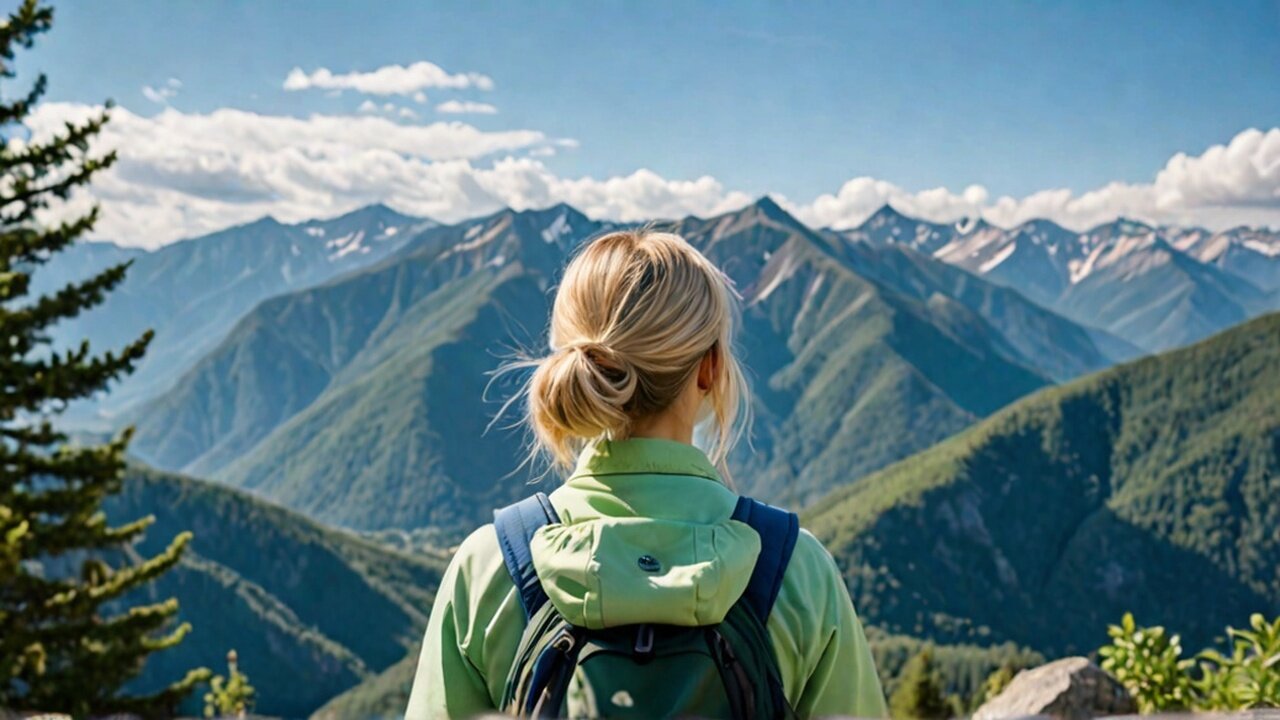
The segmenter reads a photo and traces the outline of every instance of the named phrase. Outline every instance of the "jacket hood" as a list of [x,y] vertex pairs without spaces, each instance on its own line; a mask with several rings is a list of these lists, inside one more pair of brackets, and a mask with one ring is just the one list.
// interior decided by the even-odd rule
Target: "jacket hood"
[[534,566],[551,603],[572,624],[594,629],[644,622],[686,626],[720,623],[745,590],[760,551],[760,537],[746,524],[729,519],[737,496],[722,483],[714,468],[698,448],[670,441],[639,440],[603,441],[585,450],[571,479],[550,497],[563,522],[539,529],[531,544]]

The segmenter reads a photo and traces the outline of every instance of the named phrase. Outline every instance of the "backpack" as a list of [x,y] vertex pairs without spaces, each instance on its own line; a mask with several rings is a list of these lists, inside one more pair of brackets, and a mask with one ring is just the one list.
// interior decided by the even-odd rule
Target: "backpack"
[[534,569],[529,544],[538,528],[561,522],[545,493],[540,493],[495,512],[494,523],[505,564],[516,586],[527,623],[507,679],[501,710],[517,717],[590,717],[651,718],[686,716],[760,719],[796,717],[784,695],[778,664],[765,628],[798,536],[797,515],[742,496],[731,518],[749,524],[761,538],[761,551],[746,589],[719,625],[698,627],[640,624],[593,630],[569,624],[548,600]]

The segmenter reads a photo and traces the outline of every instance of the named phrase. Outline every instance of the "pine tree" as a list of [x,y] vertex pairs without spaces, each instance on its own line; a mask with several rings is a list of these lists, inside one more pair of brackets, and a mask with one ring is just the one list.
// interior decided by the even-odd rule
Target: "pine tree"
[[[114,163],[115,153],[93,156],[88,145],[106,123],[109,109],[82,122],[68,124],[48,138],[30,137],[22,125],[46,89],[46,78],[42,74],[22,96],[0,95],[0,563],[0,707],[66,712],[78,717],[109,712],[166,715],[208,672],[200,669],[153,695],[129,696],[121,688],[140,672],[147,654],[178,644],[190,627],[175,624],[176,601],[129,607],[129,594],[175,566],[190,538],[181,534],[159,556],[128,562],[129,547],[152,522],[148,517],[115,528],[106,522],[101,501],[121,488],[129,432],[99,446],[75,446],[51,421],[72,401],[90,396],[135,367],[150,341],[150,332],[117,352],[93,355],[87,342],[66,350],[53,347],[49,329],[97,304],[123,279],[128,265],[117,266],[45,296],[29,297],[31,273],[94,226],[99,210],[52,224],[43,219],[95,174]],[[27,0],[0,25],[0,83],[13,78],[15,50],[31,47],[36,36],[51,28],[52,9]]]
[[908,661],[901,671],[896,688],[889,699],[890,716],[898,720],[928,720],[948,718],[953,715],[953,709],[945,694],[938,672],[934,665],[932,648],[926,647]]

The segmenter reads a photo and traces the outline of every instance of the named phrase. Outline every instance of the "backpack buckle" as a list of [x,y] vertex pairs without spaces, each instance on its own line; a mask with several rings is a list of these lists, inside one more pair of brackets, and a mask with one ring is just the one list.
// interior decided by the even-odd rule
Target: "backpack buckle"
[[570,654],[576,644],[576,639],[572,632],[566,629],[561,631],[561,633],[553,639],[550,645],[557,650],[566,655]]

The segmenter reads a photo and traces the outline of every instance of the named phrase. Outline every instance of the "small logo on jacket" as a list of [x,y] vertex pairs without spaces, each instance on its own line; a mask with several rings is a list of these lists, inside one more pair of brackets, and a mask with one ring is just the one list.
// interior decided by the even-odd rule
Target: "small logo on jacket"
[[658,572],[662,569],[659,561],[651,555],[646,554],[641,556],[637,560],[637,566],[643,571],[649,573],[654,573]]

